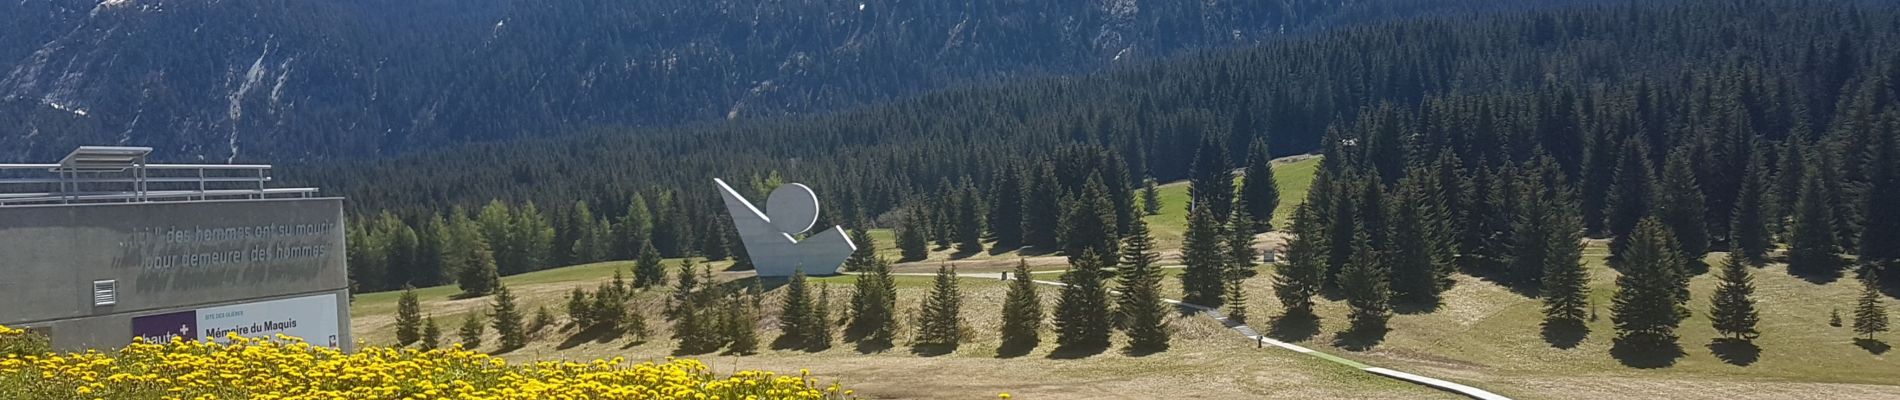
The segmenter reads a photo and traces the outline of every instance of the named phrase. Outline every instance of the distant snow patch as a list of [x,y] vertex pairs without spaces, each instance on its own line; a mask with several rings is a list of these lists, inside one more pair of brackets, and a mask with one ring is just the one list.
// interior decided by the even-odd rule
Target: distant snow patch
[[75,106],[69,106],[54,102],[45,103],[52,108],[62,111],[69,112],[82,117],[88,115],[88,111],[83,108]]

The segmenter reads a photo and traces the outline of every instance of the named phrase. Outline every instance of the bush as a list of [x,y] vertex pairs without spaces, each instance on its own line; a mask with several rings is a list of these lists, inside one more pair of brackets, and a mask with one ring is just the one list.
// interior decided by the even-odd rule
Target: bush
[[[457,348],[425,351],[371,346],[352,353],[307,344],[296,338],[254,339],[231,336],[230,344],[177,340],[162,345],[137,342],[117,351],[0,358],[0,393],[21,400],[92,398],[124,399],[219,398],[335,399],[340,398],[444,398],[542,399],[549,398],[630,399],[661,398],[724,398],[841,399],[852,394],[837,385],[821,386],[808,376],[777,376],[770,372],[741,371],[724,378],[716,375],[703,363],[690,359],[671,359],[664,363],[627,364],[619,358],[586,363],[558,362],[512,365],[501,359]],[[9,343],[29,335],[0,328],[0,342]]]

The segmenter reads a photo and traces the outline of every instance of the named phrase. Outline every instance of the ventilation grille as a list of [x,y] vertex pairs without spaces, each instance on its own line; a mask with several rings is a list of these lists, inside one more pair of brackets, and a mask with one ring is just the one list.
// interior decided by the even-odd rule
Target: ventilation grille
[[116,280],[97,280],[92,283],[93,300],[95,306],[108,306],[116,304],[117,297],[116,288]]

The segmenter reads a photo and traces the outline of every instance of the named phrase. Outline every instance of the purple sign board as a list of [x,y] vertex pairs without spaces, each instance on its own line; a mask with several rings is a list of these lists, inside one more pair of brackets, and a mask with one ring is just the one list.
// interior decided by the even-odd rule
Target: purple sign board
[[143,338],[148,343],[168,343],[174,338],[181,338],[187,341],[193,341],[198,340],[196,325],[198,321],[196,310],[135,317],[132,321],[133,336]]

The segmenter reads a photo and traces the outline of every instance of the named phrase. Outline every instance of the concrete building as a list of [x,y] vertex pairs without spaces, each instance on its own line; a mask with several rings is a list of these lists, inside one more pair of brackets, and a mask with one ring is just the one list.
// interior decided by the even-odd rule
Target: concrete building
[[145,163],[149,148],[117,147],[82,147],[56,164],[0,164],[0,324],[48,334],[57,349],[118,348],[141,336],[153,341],[173,338],[222,340],[228,332],[250,337],[296,336],[316,345],[350,349],[348,286],[341,198],[318,198],[316,188],[269,188],[270,165],[165,165]]

